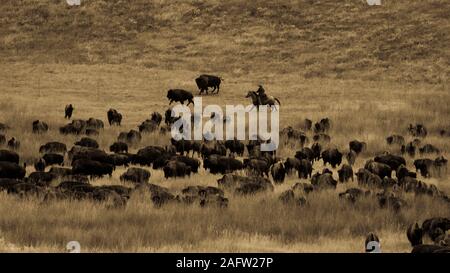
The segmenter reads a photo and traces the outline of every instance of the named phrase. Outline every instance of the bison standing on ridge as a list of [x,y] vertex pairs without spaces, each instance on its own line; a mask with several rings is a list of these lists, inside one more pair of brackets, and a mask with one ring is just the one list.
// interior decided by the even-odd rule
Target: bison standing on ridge
[[67,119],[71,119],[73,113],[74,107],[73,108],[72,104],[68,104],[70,105],[66,105],[65,110],[65,118]]
[[208,88],[211,87],[213,88],[212,92],[216,91],[216,95],[220,90],[220,85],[222,80],[220,77],[211,75],[207,75],[203,74],[196,78],[195,81],[200,92],[199,94],[201,94],[205,91],[207,95],[208,93]]
[[172,89],[167,92],[167,98],[170,100],[169,105],[173,102],[179,102],[183,105],[185,101],[189,101],[187,105],[192,104],[190,103],[194,104],[193,97],[192,93],[188,91],[181,89]]
[[110,126],[115,125],[121,125],[122,118],[122,114],[117,111],[118,110],[113,109],[109,109],[107,113],[107,115],[108,121]]

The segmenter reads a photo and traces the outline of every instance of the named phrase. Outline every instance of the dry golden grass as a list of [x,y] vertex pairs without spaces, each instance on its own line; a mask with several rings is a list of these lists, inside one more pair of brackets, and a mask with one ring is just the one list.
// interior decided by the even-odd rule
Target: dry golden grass
[[[80,241],[84,251],[219,251],[360,252],[363,248],[363,239],[367,232],[374,231],[382,237],[383,251],[410,251],[404,231],[409,223],[429,217],[450,214],[449,205],[427,198],[417,198],[407,195],[410,206],[399,215],[379,209],[375,199],[370,199],[353,206],[338,200],[337,192],[356,184],[340,185],[338,191],[325,192],[308,196],[309,206],[304,208],[285,207],[277,199],[278,195],[299,180],[291,176],[283,185],[277,186],[274,193],[247,198],[231,196],[229,209],[170,206],[159,209],[153,207],[146,193],[134,194],[125,210],[111,210],[102,205],[89,202],[57,202],[45,205],[36,200],[22,200],[3,194],[0,199],[0,230],[5,243],[0,245],[3,251],[63,251],[66,243],[71,240]],[[47,141],[56,139],[71,145],[77,138],[59,136],[58,126],[64,124],[63,111],[65,103],[73,103],[75,107],[74,118],[96,117],[106,121],[106,110],[113,106],[123,113],[125,119],[121,128],[106,127],[98,138],[101,148],[107,149],[121,130],[134,128],[154,111],[162,111],[167,108],[166,89],[180,86],[194,91],[194,72],[160,70],[122,66],[42,65],[33,72],[27,72],[36,66],[19,64],[12,66],[3,65],[1,83],[4,93],[0,113],[3,121],[13,127],[7,136],[16,136],[23,142],[20,152],[25,160],[32,162],[39,156],[38,147]],[[294,75],[285,75],[276,79],[264,81],[267,90],[282,100],[280,112],[282,126],[293,124],[306,117],[316,120],[326,116],[333,120],[332,143],[343,150],[347,149],[348,141],[355,138],[368,142],[368,152],[358,160],[356,168],[376,152],[387,149],[384,138],[391,133],[405,133],[408,122],[424,122],[431,132],[426,141],[436,145],[447,153],[449,142],[437,136],[436,130],[448,126],[448,109],[449,93],[438,86],[414,86],[352,81],[303,81],[297,85]],[[254,87],[255,81],[246,77],[234,78],[224,73],[226,81],[219,96],[204,96],[205,102],[221,104],[247,103],[244,97],[245,91]],[[168,187],[176,192],[188,185],[215,185],[218,177],[202,171],[188,179],[164,180],[162,172],[152,170],[151,182]],[[42,119],[51,125],[50,132],[37,136],[30,133],[32,119]],[[165,144],[170,136],[145,135],[142,145]],[[112,177],[94,181],[95,184],[121,184],[118,178],[125,169],[119,168]],[[450,193],[449,178],[424,180]],[[281,156],[292,156],[296,147],[281,146],[279,151]],[[102,87],[96,88],[97,79],[104,79]],[[317,163],[314,168],[321,171],[321,163]],[[408,160],[408,167],[412,168],[412,160]]]
[[[67,8],[62,1],[4,0],[0,15],[0,121],[11,126],[8,136],[16,136],[22,143],[19,152],[23,161],[32,164],[39,156],[39,146],[51,140],[62,141],[71,146],[78,138],[59,135],[58,128],[67,122],[63,118],[64,106],[71,102],[75,107],[74,118],[99,118],[106,122],[106,111],[113,107],[125,115],[121,128],[106,126],[97,139],[103,149],[107,149],[121,131],[135,128],[154,111],[164,112],[168,105],[166,93],[169,88],[183,88],[198,92],[193,79],[201,73],[216,73],[225,79],[220,94],[203,97],[203,104],[249,104],[244,95],[262,83],[269,94],[280,98],[282,105],[280,111],[281,126],[294,125],[305,118],[316,120],[328,116],[332,121],[332,144],[346,152],[350,140],[356,139],[367,142],[368,149],[357,162],[355,169],[361,167],[366,159],[381,151],[398,152],[385,145],[385,137],[393,133],[405,134],[408,123],[424,123],[430,132],[425,142],[437,145],[448,159],[450,142],[437,134],[439,129],[450,129],[449,54],[449,2],[445,0],[408,1],[385,1],[384,7],[368,8],[363,1],[282,1],[175,1],[111,1],[91,0],[79,9]],[[154,207],[146,193],[135,193],[125,209],[113,210],[92,202],[61,201],[45,204],[36,199],[23,200],[0,193],[0,252],[63,252],[68,241],[79,240],[83,251],[102,252],[204,252],[362,252],[365,235],[372,230],[381,238],[383,252],[406,252],[411,250],[404,231],[409,223],[435,216],[450,216],[450,205],[424,197],[405,196],[410,205],[399,214],[379,209],[375,199],[370,198],[353,206],[339,200],[337,193],[356,184],[339,185],[338,190],[311,194],[307,208],[286,207],[278,201],[278,194],[300,180],[291,176],[275,192],[246,198],[230,195],[229,209],[189,207],[173,204],[159,209]],[[187,179],[165,180],[161,172],[152,170],[151,182],[178,191],[188,185],[216,185],[218,177],[203,171]],[[36,135],[31,134],[31,124],[37,118],[51,125],[48,134]],[[140,146],[166,144],[170,136],[145,135]],[[423,179],[450,194],[450,179],[448,175],[440,179]],[[119,167],[111,178],[96,179],[93,184],[121,184],[118,178],[125,169]],[[293,156],[296,147],[282,145],[279,150],[281,157]],[[314,170],[322,170],[321,163],[315,163]],[[408,167],[412,169],[412,159],[408,158]]]

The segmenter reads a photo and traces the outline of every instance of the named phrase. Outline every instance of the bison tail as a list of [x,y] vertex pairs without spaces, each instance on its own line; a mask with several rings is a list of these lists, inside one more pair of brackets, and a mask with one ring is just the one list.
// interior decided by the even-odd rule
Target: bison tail
[[278,103],[280,106],[281,104],[278,98],[274,98]]

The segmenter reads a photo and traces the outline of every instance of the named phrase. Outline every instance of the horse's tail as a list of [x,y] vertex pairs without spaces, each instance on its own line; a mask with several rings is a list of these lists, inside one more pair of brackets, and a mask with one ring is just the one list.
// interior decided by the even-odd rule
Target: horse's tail
[[274,98],[278,103],[281,107],[281,104],[278,98]]

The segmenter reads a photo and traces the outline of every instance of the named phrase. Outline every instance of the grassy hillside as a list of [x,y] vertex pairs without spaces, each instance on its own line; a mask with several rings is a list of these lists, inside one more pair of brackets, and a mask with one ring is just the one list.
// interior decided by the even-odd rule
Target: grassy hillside
[[288,1],[192,0],[136,0],[132,2],[115,0],[84,0],[81,7],[69,7],[63,0],[2,0],[0,12],[0,57],[3,62],[63,63],[78,64],[126,63],[161,69],[182,69],[199,72],[229,73],[240,76],[264,71],[268,76],[283,73],[294,73],[300,78],[326,78],[376,80],[392,80],[406,82],[448,83],[450,71],[450,24],[448,17],[450,10],[450,2],[445,0],[412,1],[408,0],[384,0],[382,6],[368,6],[365,1],[344,0],[340,1],[330,0],[317,1],[305,0]]
[[[357,158],[354,170],[361,168],[368,159],[383,151],[399,154],[399,146],[387,146],[385,138],[392,134],[403,134],[408,142],[414,139],[407,134],[408,123],[424,123],[429,133],[422,143],[435,145],[447,159],[450,155],[450,142],[438,132],[450,128],[449,88],[450,61],[450,2],[446,0],[384,0],[382,7],[370,7],[362,0],[269,0],[263,1],[219,0],[84,0],[81,7],[68,7],[63,0],[0,0],[0,122],[12,127],[5,134],[8,139],[14,136],[21,142],[19,153],[29,175],[34,169],[32,165],[40,158],[39,147],[50,141],[63,141],[69,148],[83,136],[62,136],[57,129],[68,122],[64,117],[64,105],[71,103],[75,106],[74,119],[100,118],[106,123],[106,111],[113,107],[123,114],[122,127],[106,126],[96,138],[101,149],[108,150],[120,132],[134,129],[154,111],[163,112],[168,108],[167,89],[180,88],[197,92],[194,79],[201,72],[217,73],[225,79],[219,94],[202,96],[204,104],[247,104],[246,93],[261,82],[269,94],[280,98],[280,127],[295,126],[306,117],[316,121],[328,116],[332,121],[331,140],[324,148],[337,148],[346,154],[349,141],[356,139],[367,142],[367,150]],[[225,192],[230,201],[227,209],[172,204],[159,208],[154,207],[147,192],[135,192],[124,209],[110,209],[106,203],[68,200],[44,202],[40,196],[23,198],[0,192],[0,252],[64,251],[67,241],[79,240],[83,251],[112,252],[123,251],[154,252],[212,251],[217,252],[362,252],[365,235],[372,230],[382,239],[382,252],[407,252],[412,251],[404,232],[410,223],[433,217],[450,215],[450,205],[431,197],[398,192],[408,203],[399,214],[379,207],[374,194],[352,205],[338,198],[338,193],[358,185],[356,181],[337,185],[338,189],[311,193],[305,197],[309,204],[304,207],[284,205],[278,200],[279,195],[297,182],[310,182],[291,175],[272,192],[244,197]],[[185,179],[165,179],[161,170],[148,169],[151,173],[150,182],[168,188],[177,195],[188,185],[217,185],[218,176],[202,170]],[[171,135],[145,134],[139,144],[129,148],[132,153],[147,145],[166,145]],[[450,171],[437,178],[426,178],[419,175],[419,179],[450,194]],[[93,185],[113,184],[131,186],[118,178],[126,169],[118,166],[112,177],[90,180]],[[277,155],[291,158],[300,147],[299,143],[282,141]],[[31,123],[37,119],[47,122],[50,130],[45,134],[32,134]],[[323,171],[323,161],[314,163],[314,172]],[[414,170],[412,157],[406,156],[408,169]],[[423,155],[434,160],[437,155]],[[338,169],[332,169],[336,180]],[[313,132],[306,132],[311,140]]]

